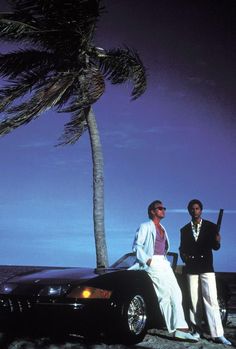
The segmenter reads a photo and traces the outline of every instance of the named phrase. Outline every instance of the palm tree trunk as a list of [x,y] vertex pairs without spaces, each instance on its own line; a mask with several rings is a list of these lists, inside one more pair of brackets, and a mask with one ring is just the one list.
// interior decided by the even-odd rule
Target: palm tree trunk
[[87,121],[90,138],[91,147],[93,163],[93,210],[94,232],[96,253],[97,263],[97,268],[103,268],[108,266],[108,259],[106,241],[105,237],[104,218],[104,179],[103,172],[104,168],[103,163],[103,157],[101,143],[96,121],[92,108],[91,107],[87,117]]

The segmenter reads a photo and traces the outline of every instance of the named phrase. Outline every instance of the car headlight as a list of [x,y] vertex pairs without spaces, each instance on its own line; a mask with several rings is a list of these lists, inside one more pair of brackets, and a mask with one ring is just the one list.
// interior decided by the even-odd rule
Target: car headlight
[[1,284],[0,293],[3,294],[9,294],[18,286],[15,284],[6,283],[2,285]]
[[67,297],[81,299],[108,299],[111,297],[112,291],[98,288],[93,287],[79,286],[77,287],[72,289],[67,295]]
[[40,290],[40,293],[39,291],[38,296],[47,296],[54,297],[61,296],[65,295],[68,290],[70,287],[70,285],[49,285]]

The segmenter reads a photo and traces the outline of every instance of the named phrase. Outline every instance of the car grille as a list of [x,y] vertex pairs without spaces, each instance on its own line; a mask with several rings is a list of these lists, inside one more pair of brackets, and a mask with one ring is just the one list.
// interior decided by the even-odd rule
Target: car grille
[[8,298],[3,298],[5,299],[0,299],[0,311],[4,311],[12,313],[20,313],[28,311],[32,308],[33,304],[32,301],[26,300],[28,299],[23,300]]

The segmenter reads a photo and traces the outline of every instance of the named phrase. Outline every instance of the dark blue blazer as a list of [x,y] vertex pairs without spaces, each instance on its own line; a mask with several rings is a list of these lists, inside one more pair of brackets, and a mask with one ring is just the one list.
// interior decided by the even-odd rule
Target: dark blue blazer
[[183,227],[180,231],[180,245],[179,249],[181,258],[186,265],[186,272],[189,274],[198,274],[210,272],[214,272],[213,261],[213,257],[212,250],[218,250],[220,247],[220,243],[216,241],[216,235],[218,234],[218,230],[216,224],[206,220],[202,220],[202,224],[197,241],[195,241],[192,230],[191,223],[189,223]]

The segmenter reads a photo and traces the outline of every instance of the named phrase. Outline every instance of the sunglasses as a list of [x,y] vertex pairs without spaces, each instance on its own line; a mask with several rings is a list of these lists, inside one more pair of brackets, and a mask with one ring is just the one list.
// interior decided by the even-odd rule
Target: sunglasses
[[155,207],[154,210],[162,210],[160,211],[164,210],[165,212],[166,208],[167,207]]

